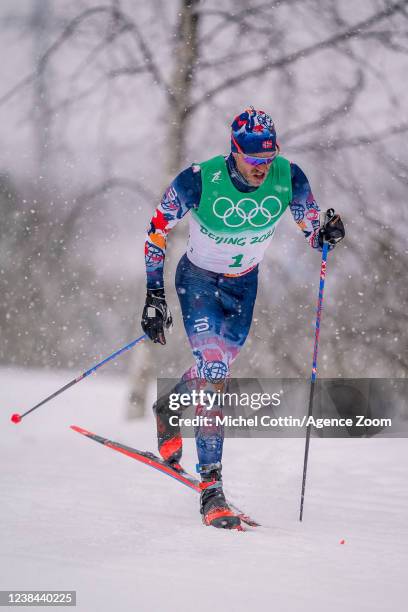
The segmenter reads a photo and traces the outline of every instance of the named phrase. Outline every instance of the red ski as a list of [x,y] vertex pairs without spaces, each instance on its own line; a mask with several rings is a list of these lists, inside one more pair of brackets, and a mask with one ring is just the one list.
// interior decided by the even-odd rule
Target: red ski
[[[162,459],[153,453],[146,451],[141,451],[112,440],[100,436],[78,426],[72,424],[71,429],[99,443],[140,462],[150,466],[173,478],[179,482],[199,493],[201,492],[200,485],[200,481],[192,475],[182,469],[179,471],[174,469]],[[229,506],[243,522],[252,527],[260,526],[260,524],[244,513],[234,504],[228,501]]]

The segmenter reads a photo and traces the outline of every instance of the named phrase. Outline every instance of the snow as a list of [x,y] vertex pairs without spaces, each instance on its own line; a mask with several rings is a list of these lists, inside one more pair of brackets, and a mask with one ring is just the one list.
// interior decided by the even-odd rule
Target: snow
[[[406,486],[407,442],[403,439],[312,439],[303,524],[297,521],[303,457],[303,441],[294,439],[225,440],[224,480],[236,503],[262,523],[263,527],[243,533],[221,531],[201,525],[196,494],[166,476],[74,433],[68,426],[75,423],[97,433],[143,449],[155,450],[154,422],[150,414],[140,421],[125,421],[126,379],[104,372],[88,378],[14,426],[9,420],[11,412],[22,412],[78,374],[4,368],[0,370],[1,399],[0,416],[0,492],[0,588],[4,590],[77,590],[77,610],[105,612],[113,609],[128,612],[248,610],[301,611],[402,611],[406,606],[407,528],[408,491]],[[185,465],[191,472],[195,462],[193,440],[186,440]]]

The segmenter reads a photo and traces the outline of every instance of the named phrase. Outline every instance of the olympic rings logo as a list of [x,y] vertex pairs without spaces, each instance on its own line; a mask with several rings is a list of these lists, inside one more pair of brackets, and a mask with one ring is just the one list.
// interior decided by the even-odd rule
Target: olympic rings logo
[[267,196],[259,203],[253,199],[248,197],[240,199],[236,204],[229,198],[225,196],[221,196],[216,199],[213,204],[213,212],[216,217],[223,220],[224,224],[228,227],[233,228],[238,228],[242,226],[246,223],[255,228],[260,228],[266,226],[274,219],[279,216],[282,210],[282,203],[278,197],[274,196]]

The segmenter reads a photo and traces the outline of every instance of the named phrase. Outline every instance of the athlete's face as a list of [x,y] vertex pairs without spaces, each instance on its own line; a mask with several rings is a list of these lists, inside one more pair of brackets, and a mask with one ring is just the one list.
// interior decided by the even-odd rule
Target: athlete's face
[[266,152],[261,152],[256,154],[256,157],[263,158],[269,158],[268,162],[255,166],[245,162],[243,154],[233,152],[233,154],[237,167],[239,171],[251,186],[258,187],[263,183],[273,162],[270,159],[271,154]]

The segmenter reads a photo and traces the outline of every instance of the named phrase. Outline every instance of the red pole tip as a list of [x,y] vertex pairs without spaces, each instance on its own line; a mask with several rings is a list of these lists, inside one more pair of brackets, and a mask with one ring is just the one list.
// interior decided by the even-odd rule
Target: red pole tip
[[16,413],[11,416],[11,421],[16,424],[20,422],[21,422],[22,418],[20,414]]

